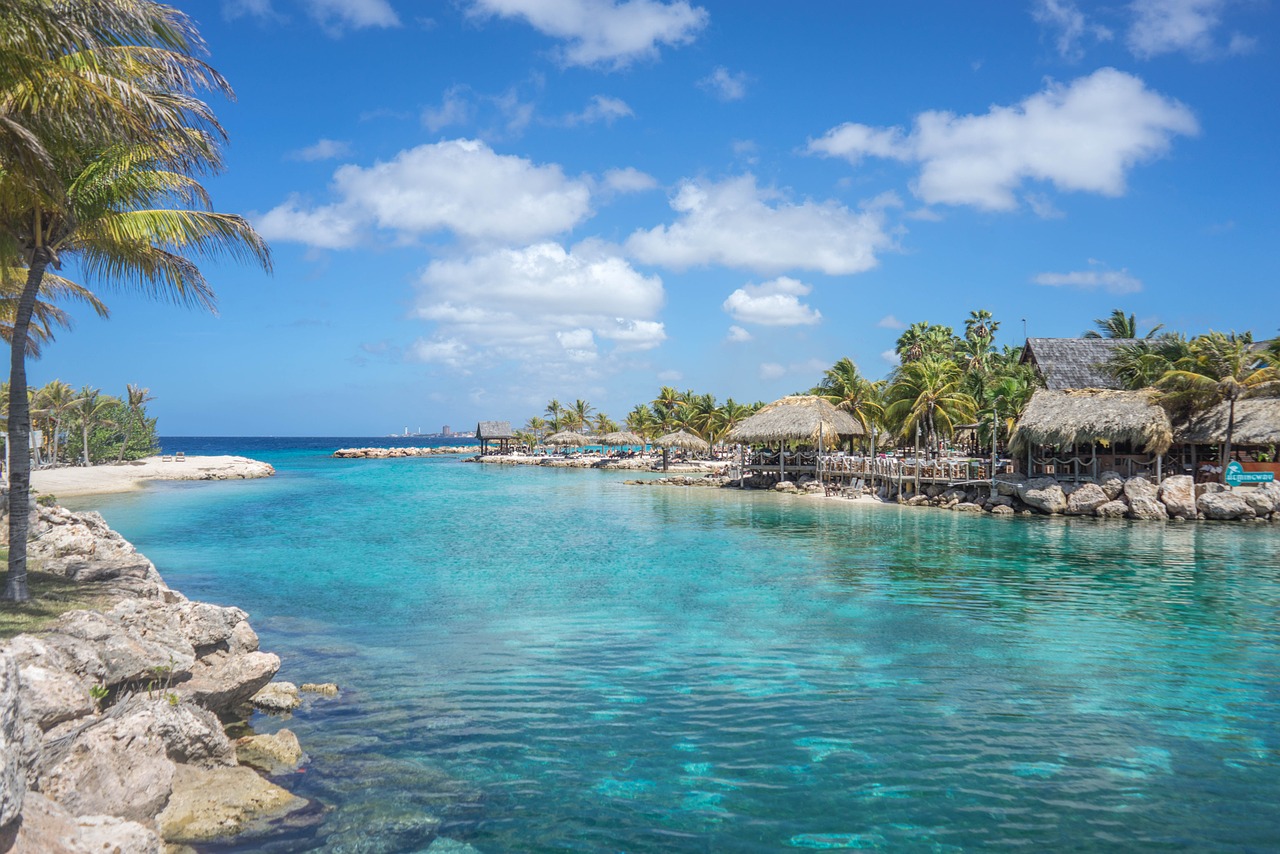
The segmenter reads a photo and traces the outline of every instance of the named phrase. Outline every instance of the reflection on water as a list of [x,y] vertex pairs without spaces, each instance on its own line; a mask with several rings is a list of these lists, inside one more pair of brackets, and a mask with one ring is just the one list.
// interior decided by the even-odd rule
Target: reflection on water
[[284,657],[283,679],[342,683],[339,699],[314,698],[289,721],[258,717],[260,730],[289,725],[305,745],[312,763],[286,785],[333,808],[316,831],[278,841],[283,850],[419,851],[438,837],[431,851],[687,851],[876,848],[944,851],[1019,844],[1037,847],[1262,850],[1280,845],[1279,674],[1280,534],[1274,526],[1112,523],[1078,519],[1006,519],[708,490],[628,487],[604,472],[477,467],[448,460],[337,461],[285,444],[258,452],[282,472],[269,482],[167,486],[94,502],[184,593],[249,609],[264,644]]

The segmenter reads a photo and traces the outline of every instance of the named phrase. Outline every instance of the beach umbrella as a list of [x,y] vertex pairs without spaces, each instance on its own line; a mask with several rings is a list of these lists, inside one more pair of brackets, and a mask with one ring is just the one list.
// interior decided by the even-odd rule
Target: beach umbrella
[[627,431],[616,431],[604,434],[600,438],[600,443],[604,446],[628,446],[637,445],[643,447],[645,444],[645,440],[637,434]]
[[569,446],[580,447],[585,445],[589,442],[588,438],[578,433],[567,431],[561,431],[550,436],[543,440],[545,444],[555,446]]
[[708,442],[683,430],[663,435],[654,441],[655,445],[663,448],[663,471],[667,471],[669,459],[669,449],[674,447],[704,453],[710,451],[710,446]]

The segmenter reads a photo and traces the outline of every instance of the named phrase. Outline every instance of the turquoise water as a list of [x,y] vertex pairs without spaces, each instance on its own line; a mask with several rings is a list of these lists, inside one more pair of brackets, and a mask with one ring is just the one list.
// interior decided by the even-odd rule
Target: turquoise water
[[421,851],[436,833],[486,851],[769,851],[877,848],[910,851],[956,851],[982,848],[1264,851],[1280,849],[1280,531],[1275,526],[1134,524],[1062,519],[1005,519],[713,490],[627,487],[615,473],[463,465],[452,459],[338,461],[324,455],[339,444],[229,441],[226,448],[188,444],[187,453],[237,450],[275,463],[279,476],[264,481],[157,485],[141,493],[87,501],[154,560],[170,583],[192,597],[248,609],[264,645],[284,658],[282,679],[341,683],[340,699],[315,698],[290,719],[255,718],[262,732],[286,726],[298,733],[311,761],[285,785],[330,807],[321,825],[278,839],[278,850]]

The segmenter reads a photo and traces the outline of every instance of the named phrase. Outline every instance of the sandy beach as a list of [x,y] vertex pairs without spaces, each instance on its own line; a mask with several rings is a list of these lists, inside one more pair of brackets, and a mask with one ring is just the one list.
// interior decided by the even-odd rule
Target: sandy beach
[[187,456],[184,461],[167,461],[158,456],[120,464],[106,464],[88,467],[71,466],[33,471],[31,477],[32,488],[39,493],[63,497],[125,492],[141,488],[146,482],[156,480],[221,480],[269,477],[274,474],[274,468],[266,463],[239,456],[222,455],[218,456]]

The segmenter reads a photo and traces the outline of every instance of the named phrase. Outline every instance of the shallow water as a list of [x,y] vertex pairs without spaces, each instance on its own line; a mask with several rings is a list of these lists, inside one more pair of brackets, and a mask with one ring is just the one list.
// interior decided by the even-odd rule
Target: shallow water
[[1163,524],[987,517],[711,490],[628,487],[616,473],[463,465],[454,459],[332,460],[325,453],[350,441],[186,440],[186,453],[245,453],[276,464],[279,476],[265,481],[155,485],[140,493],[77,502],[98,509],[189,597],[244,607],[267,648],[283,657],[282,679],[341,683],[340,699],[315,698],[289,720],[257,716],[262,732],[287,725],[299,735],[311,762],[285,785],[332,808],[321,827],[278,840],[281,850],[420,851],[436,832],[484,851],[756,851],[869,848],[950,852],[985,847],[1265,851],[1280,848],[1280,531],[1274,526]]

